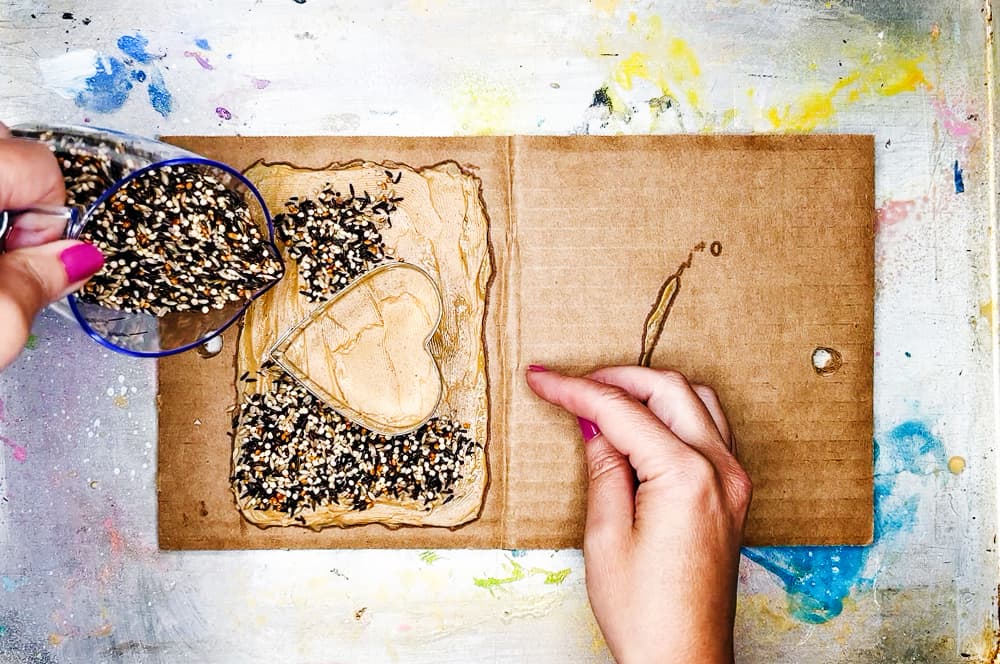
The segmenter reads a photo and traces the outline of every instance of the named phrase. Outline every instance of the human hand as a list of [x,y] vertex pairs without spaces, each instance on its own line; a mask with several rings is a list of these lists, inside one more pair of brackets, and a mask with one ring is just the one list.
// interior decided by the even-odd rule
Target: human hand
[[612,653],[619,662],[731,662],[733,658],[733,629],[740,548],[751,495],[750,479],[733,455],[733,437],[720,402],[711,388],[690,384],[681,373],[636,367],[603,368],[584,378],[570,377],[534,366],[526,377],[531,388],[542,398],[579,416],[584,439],[589,481],[584,547],[587,587],[592,609]]
[[[6,253],[0,253],[0,370],[16,358],[28,337],[32,320],[44,306],[76,290],[103,265],[103,257],[97,248],[79,241],[59,239],[64,231],[64,224],[48,216],[24,214],[20,216],[6,243]],[[0,210],[15,210],[37,205],[65,205],[65,193],[62,175],[57,161],[49,149],[41,143],[12,138],[9,129],[0,122]]]

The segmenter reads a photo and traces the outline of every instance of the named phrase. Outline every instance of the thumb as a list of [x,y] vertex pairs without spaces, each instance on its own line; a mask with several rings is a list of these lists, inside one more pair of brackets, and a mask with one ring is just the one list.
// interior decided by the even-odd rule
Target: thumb
[[632,528],[635,508],[635,483],[633,471],[626,457],[611,445],[602,434],[598,434],[585,443],[585,455],[589,478],[588,487],[585,538],[595,538],[599,541],[623,542]]
[[[633,526],[635,506],[635,477],[628,457],[619,450],[607,436],[588,420],[578,417],[584,440],[584,449],[588,474],[587,509],[585,531],[585,546],[589,548],[598,541],[623,542]],[[560,374],[538,367],[530,370],[527,376],[529,386],[541,397],[572,412],[560,395],[566,390],[572,392],[591,382],[581,378],[578,384],[566,380]]]
[[76,290],[103,266],[104,257],[96,247],[79,241],[66,240],[0,254],[0,368],[6,366],[16,357],[27,338],[33,318],[44,306]]

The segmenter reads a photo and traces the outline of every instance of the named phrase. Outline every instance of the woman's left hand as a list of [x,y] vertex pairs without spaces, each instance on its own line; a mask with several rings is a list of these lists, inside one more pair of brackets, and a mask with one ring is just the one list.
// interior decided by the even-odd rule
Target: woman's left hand
[[[21,215],[7,240],[4,253],[0,253],[0,369],[6,367],[17,357],[27,340],[33,319],[42,308],[76,290],[102,267],[104,259],[100,251],[91,245],[75,240],[60,240],[64,231],[63,225],[46,216]],[[21,209],[38,205],[65,205],[65,192],[62,175],[56,158],[46,146],[37,142],[13,138],[5,125],[0,124],[0,211]]]

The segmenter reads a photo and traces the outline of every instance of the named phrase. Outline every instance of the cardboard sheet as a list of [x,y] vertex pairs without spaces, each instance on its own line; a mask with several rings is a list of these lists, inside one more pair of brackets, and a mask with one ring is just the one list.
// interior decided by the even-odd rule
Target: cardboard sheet
[[[573,418],[537,400],[523,382],[523,372],[531,362],[579,374],[601,364],[635,364],[645,352],[651,366],[679,368],[693,380],[714,386],[728,411],[742,460],[755,483],[747,544],[865,544],[871,541],[873,518],[872,397],[873,314],[873,142],[870,136],[802,136],[516,137],[512,138],[180,137],[169,140],[242,169],[261,159],[316,168],[357,159],[390,160],[420,167],[451,159],[474,168],[483,182],[496,274],[488,300],[487,345],[491,408],[488,452],[491,481],[480,519],[458,529],[364,526],[315,532],[300,528],[257,529],[239,516],[229,486],[236,330],[227,332],[223,354],[206,360],[192,353],[160,361],[159,508],[160,547],[165,549],[390,547],[397,548],[561,548],[581,545],[586,485],[581,440]],[[822,373],[812,366],[815,349],[830,349],[840,366]]]

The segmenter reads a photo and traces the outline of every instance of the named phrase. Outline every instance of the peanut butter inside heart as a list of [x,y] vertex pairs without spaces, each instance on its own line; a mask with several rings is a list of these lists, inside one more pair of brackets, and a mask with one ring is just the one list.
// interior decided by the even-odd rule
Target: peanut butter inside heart
[[442,383],[439,369],[428,348],[428,342],[439,324],[442,311],[441,295],[435,283],[423,270],[404,262],[381,266],[363,276],[313,312],[274,345],[270,354],[279,365],[335,410],[370,430],[387,435],[402,434],[417,428],[432,416],[442,397]]

